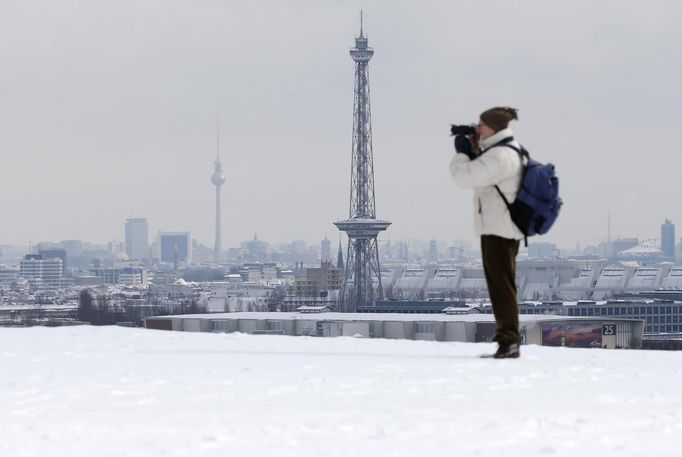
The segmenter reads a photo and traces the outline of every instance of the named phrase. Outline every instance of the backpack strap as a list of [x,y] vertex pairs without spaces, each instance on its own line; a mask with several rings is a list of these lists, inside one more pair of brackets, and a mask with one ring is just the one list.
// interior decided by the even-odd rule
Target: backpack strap
[[511,136],[509,137],[503,138],[503,139],[485,149],[481,151],[481,154],[486,152],[491,149],[497,146],[512,146],[508,144],[515,139]]
[[[496,189],[503,200],[505,204],[509,211],[509,212],[511,216],[511,206],[507,198],[506,197],[497,185],[494,185],[495,189]],[[524,232],[524,241],[525,247],[528,247],[527,235]]]
[[[504,139],[494,144],[482,152],[486,152],[491,149],[498,146],[508,147],[516,151],[520,158],[522,167],[524,167],[523,157],[524,159],[524,156],[527,160],[531,159],[528,153],[524,148],[519,148],[509,143],[514,140],[513,136]],[[494,185],[495,188],[503,200],[511,215],[511,206],[508,200],[504,194],[500,189],[498,185]],[[527,235],[524,232],[524,241],[525,247],[528,247]]]

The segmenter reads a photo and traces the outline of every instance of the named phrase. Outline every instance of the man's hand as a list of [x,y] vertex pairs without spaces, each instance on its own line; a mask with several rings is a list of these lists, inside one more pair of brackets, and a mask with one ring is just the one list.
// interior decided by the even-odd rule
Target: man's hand
[[458,135],[455,137],[454,144],[455,148],[458,153],[462,153],[468,156],[472,160],[476,158],[476,154],[474,152],[471,141],[464,135]]

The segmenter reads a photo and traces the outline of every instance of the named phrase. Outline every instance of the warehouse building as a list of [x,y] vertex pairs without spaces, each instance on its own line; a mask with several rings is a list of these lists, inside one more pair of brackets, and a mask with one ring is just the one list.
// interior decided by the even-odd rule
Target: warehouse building
[[[303,312],[249,312],[147,317],[144,324],[148,329],[221,333],[236,332],[251,334],[268,334],[327,337],[346,336],[376,338],[461,342],[490,342],[495,331],[495,322],[493,316],[484,314],[400,314],[343,313],[327,312],[328,308],[320,306],[319,312],[312,312],[308,309]],[[618,319],[603,317],[579,317],[540,315],[520,315],[523,343],[553,346],[615,348],[641,348],[644,322],[636,319]]]

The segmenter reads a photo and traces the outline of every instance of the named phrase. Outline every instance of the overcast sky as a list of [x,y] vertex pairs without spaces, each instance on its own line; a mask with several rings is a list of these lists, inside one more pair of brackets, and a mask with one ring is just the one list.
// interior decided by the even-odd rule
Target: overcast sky
[[607,213],[612,212],[613,236],[659,237],[664,217],[682,226],[682,143],[678,142],[682,112],[682,3],[675,1],[518,0],[459,1],[307,1],[129,0],[105,1],[0,0],[0,207],[0,245],[78,239],[101,242],[123,238],[126,217],[147,217],[151,230],[188,230],[205,245],[213,244],[214,192],[210,179],[215,153],[215,115],[220,111],[223,161],[227,182],[223,189],[223,243],[226,248],[254,235],[269,241],[337,239],[333,221],[348,217],[354,65],[348,53],[359,28],[359,9],[364,8],[367,34],[375,53],[370,69],[378,218],[393,221],[386,238],[473,239],[470,191],[457,189],[447,170],[453,152],[448,123],[475,121],[481,111],[497,104],[520,108],[516,136],[538,160],[556,163],[565,206],[555,228],[545,239],[565,247],[597,243],[607,235]]

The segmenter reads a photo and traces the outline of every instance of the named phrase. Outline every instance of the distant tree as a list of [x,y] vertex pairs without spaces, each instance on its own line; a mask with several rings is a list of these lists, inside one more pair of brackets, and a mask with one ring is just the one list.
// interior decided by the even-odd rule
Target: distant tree
[[189,309],[189,313],[192,314],[199,314],[205,312],[205,310],[204,310],[200,307],[195,299],[192,299],[190,303]]
[[77,315],[80,321],[94,323],[97,312],[96,308],[93,303],[93,298],[89,290],[85,289],[80,292],[79,299],[79,305]]
[[180,310],[180,314],[201,314],[206,313],[206,308],[198,303],[196,299],[186,299],[181,302]]
[[276,287],[271,294],[267,299],[266,304],[267,311],[274,312],[280,309],[282,303],[285,296],[285,292],[284,288],[280,287]]

